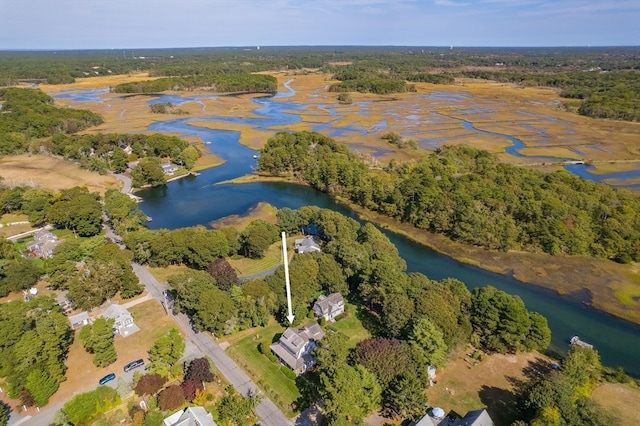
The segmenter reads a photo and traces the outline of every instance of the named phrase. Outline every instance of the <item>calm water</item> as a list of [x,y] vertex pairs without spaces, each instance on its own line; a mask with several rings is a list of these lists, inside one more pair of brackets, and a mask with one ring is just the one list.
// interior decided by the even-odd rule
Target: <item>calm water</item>
[[[301,119],[285,110],[300,110],[303,106],[285,101],[293,92],[289,91],[272,98],[255,98],[256,108],[253,112],[261,118],[199,117],[195,119],[182,119],[155,123],[148,127],[150,131],[166,131],[199,136],[212,151],[227,161],[223,165],[203,172],[198,176],[180,179],[158,188],[146,189],[137,193],[145,200],[138,206],[154,220],[148,226],[153,229],[166,228],[170,229],[201,224],[206,225],[225,216],[245,213],[259,202],[267,202],[279,208],[285,207],[296,208],[305,205],[315,205],[336,210],[344,214],[356,217],[351,210],[336,203],[326,195],[305,187],[283,183],[255,183],[239,185],[219,184],[219,182],[249,173],[255,165],[254,151],[238,143],[239,132],[207,129],[190,125],[191,120],[207,120],[224,128],[225,122],[248,124],[261,129],[269,129],[273,126],[296,123]],[[561,352],[566,350],[570,336],[577,334],[584,340],[593,344],[599,352],[604,363],[611,366],[621,366],[632,375],[640,378],[640,327],[615,318],[558,296],[550,291],[521,283],[511,278],[459,263],[395,234],[386,232],[407,262],[409,272],[420,272],[433,279],[455,277],[466,283],[469,288],[491,285],[522,298],[529,309],[539,312],[547,318],[552,332],[552,348]],[[514,153],[521,141],[506,135],[496,135],[509,138],[514,144]],[[162,96],[150,102],[167,101]]]

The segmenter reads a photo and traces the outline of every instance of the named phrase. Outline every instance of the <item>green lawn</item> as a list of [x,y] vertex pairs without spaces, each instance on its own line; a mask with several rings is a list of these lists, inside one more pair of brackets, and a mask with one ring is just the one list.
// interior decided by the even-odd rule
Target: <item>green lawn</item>
[[372,336],[371,335],[368,330],[366,330],[357,315],[357,311],[359,308],[354,305],[347,304],[346,309],[348,313],[346,316],[339,321],[327,325],[332,329],[342,333],[349,337],[351,346],[354,347],[359,342]]
[[265,328],[261,328],[257,331],[242,338],[227,349],[227,353],[238,362],[241,367],[258,385],[269,398],[284,411],[287,416],[291,417],[295,414],[290,405],[301,396],[296,386],[295,382],[287,378],[280,370],[280,365],[272,363],[267,357],[258,351],[257,346],[260,341],[266,341],[270,344],[275,335],[283,332],[284,328],[277,323],[273,323]]
[[[265,328],[260,328],[239,338],[230,337],[222,339],[230,344],[227,353],[238,362],[239,366],[252,378],[271,400],[283,410],[290,417],[296,414],[292,409],[292,404],[300,398],[301,394],[297,388],[295,382],[287,378],[280,370],[280,364],[274,364],[264,355],[258,351],[258,344],[262,341],[270,343],[274,340],[276,335],[282,333],[285,329],[277,323],[273,322]],[[350,345],[354,346],[359,342],[370,337],[370,333],[365,329],[356,314],[358,307],[347,305],[348,313],[342,320],[328,325],[333,329],[350,337]]]

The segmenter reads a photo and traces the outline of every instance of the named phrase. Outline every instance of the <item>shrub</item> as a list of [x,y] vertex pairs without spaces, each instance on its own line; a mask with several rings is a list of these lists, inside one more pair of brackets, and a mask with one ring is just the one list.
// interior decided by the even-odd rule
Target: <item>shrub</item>
[[326,319],[325,317],[321,317],[319,321],[319,325],[324,327],[326,324]]
[[337,322],[343,319],[344,317],[345,319],[346,313],[343,313],[338,315],[334,318],[335,323],[336,322]]
[[271,353],[267,355],[269,360],[274,363],[278,362],[278,358],[274,355]]
[[289,367],[283,365],[281,368],[282,373],[288,378],[292,380],[295,380],[297,376],[296,375]]
[[267,345],[267,342],[263,341],[261,341],[258,345],[258,350],[261,354],[269,356],[268,355],[270,354],[269,345]]

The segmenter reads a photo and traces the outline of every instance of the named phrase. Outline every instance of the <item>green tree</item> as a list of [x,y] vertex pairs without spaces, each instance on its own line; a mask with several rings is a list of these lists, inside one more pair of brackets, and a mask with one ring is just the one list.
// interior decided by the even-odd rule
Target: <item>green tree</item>
[[16,259],[5,262],[3,266],[0,262],[0,296],[4,296],[11,291],[18,291],[30,288],[35,284],[43,273],[43,270],[32,261],[22,258],[16,258]]
[[278,240],[278,230],[276,226],[261,219],[256,219],[250,223],[240,235],[240,244],[245,256],[253,258],[262,258],[269,246]]
[[387,389],[383,394],[383,404],[384,408],[390,411],[396,416],[414,421],[424,414],[425,408],[427,402],[422,383],[420,379],[412,372],[406,372],[398,375],[391,381]]
[[117,357],[117,352],[115,351],[113,329],[114,320],[101,317],[95,320],[93,324],[85,325],[81,330],[79,336],[87,352],[94,354],[93,363],[98,367],[105,367],[116,361]]
[[54,394],[57,390],[59,385],[58,382],[45,371],[41,369],[37,368],[30,371],[27,376],[25,387],[28,389],[36,403],[41,407],[47,404],[50,396]]
[[329,421],[338,423],[347,421],[359,425],[365,417],[380,406],[381,396],[380,386],[373,374],[360,365],[353,367],[343,363],[320,373],[320,387],[319,391],[325,402],[323,410]]
[[423,368],[431,365],[442,366],[445,362],[445,357],[448,348],[445,344],[442,331],[434,324],[426,318],[419,318],[413,325],[408,339],[409,343],[414,350]]
[[185,344],[182,337],[177,329],[172,328],[168,333],[158,338],[150,349],[149,352],[149,357],[150,363],[148,369],[151,372],[167,376],[171,370],[171,368],[180,358],[184,352]]
[[131,174],[133,179],[131,184],[135,187],[141,187],[146,185],[155,186],[159,186],[166,183],[166,177],[160,164],[160,159],[153,157],[147,157],[139,160],[138,164],[132,169]]
[[216,406],[217,416],[216,418],[221,424],[231,426],[238,426],[246,424],[252,415],[253,409],[259,401],[259,397],[250,395],[245,397],[236,393],[233,387],[229,385],[225,389],[225,395],[222,396]]
[[199,152],[194,146],[189,145],[181,151],[180,158],[180,164],[184,165],[187,170],[192,170],[194,167],[196,162],[200,156]]
[[113,150],[111,158],[110,165],[111,169],[116,173],[122,173],[127,170],[128,162],[128,155],[122,148],[118,147]]

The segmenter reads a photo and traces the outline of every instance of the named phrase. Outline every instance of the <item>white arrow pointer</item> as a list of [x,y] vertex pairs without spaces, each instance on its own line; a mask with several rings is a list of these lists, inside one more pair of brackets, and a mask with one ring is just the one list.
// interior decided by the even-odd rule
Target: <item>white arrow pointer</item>
[[285,270],[285,279],[286,289],[287,303],[288,313],[287,318],[290,324],[293,324],[294,316],[292,310],[291,294],[290,287],[289,271],[288,264],[288,256],[286,242],[286,233],[283,231],[281,234],[282,240],[283,254],[283,258]]

